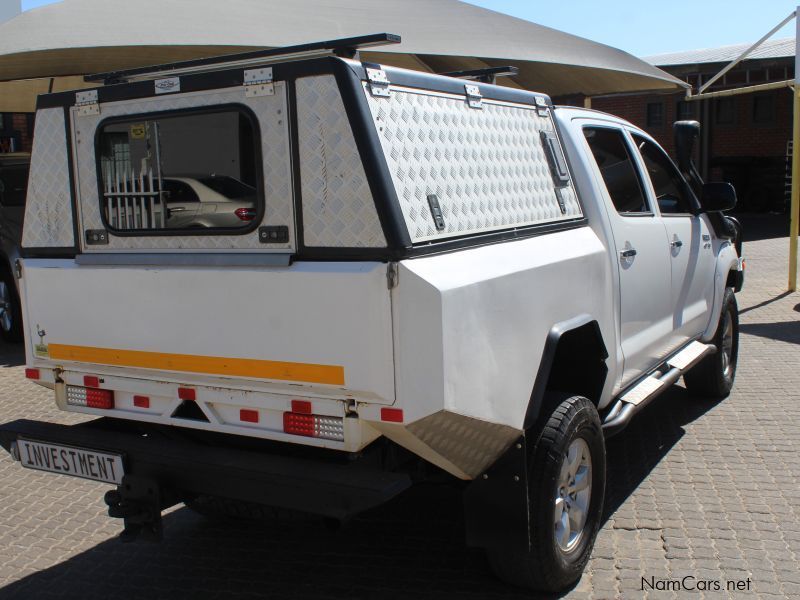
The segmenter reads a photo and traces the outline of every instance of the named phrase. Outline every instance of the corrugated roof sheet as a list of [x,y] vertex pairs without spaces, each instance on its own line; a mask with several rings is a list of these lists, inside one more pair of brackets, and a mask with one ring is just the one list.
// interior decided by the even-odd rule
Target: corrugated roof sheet
[[[753,44],[748,43],[712,48],[660,54],[647,57],[643,59],[653,65],[662,66],[670,66],[709,63],[726,63],[734,60]],[[770,59],[790,57],[795,56],[796,46],[794,37],[774,40],[768,40],[747,57],[747,60],[758,59]]]

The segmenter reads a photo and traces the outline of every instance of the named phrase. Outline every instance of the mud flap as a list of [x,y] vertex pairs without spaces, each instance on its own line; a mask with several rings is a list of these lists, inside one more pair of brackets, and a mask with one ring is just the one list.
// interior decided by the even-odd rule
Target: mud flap
[[482,474],[472,481],[464,491],[464,500],[467,544],[469,547],[515,549],[526,552],[530,550],[530,534],[528,489],[527,448],[526,439],[524,435],[515,441],[501,457]]

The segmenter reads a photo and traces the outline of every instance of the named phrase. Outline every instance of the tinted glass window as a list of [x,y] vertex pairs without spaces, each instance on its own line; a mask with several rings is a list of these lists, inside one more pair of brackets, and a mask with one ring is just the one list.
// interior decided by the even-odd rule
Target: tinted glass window
[[691,198],[691,193],[685,181],[668,156],[654,143],[640,136],[634,135],[634,140],[640,151],[649,177],[653,185],[661,214],[690,213],[693,205]]
[[98,156],[101,175],[102,207],[108,227],[117,230],[185,230],[202,228],[222,230],[241,229],[253,226],[254,217],[262,205],[257,178],[259,156],[253,122],[243,113],[235,109],[212,112],[189,112],[151,117],[146,115],[113,121],[102,126],[98,139]]
[[722,97],[716,99],[714,106],[716,124],[723,125],[727,125],[734,124],[735,120],[736,106],[736,97]]
[[630,152],[622,131],[608,128],[594,128],[590,127],[584,129],[584,133],[616,210],[621,214],[638,214],[650,212],[637,171],[633,163]]
[[664,104],[661,102],[647,103],[647,127],[661,127],[664,123]]
[[11,207],[23,207],[25,203],[29,166],[10,166],[0,169],[0,201],[4,206]]

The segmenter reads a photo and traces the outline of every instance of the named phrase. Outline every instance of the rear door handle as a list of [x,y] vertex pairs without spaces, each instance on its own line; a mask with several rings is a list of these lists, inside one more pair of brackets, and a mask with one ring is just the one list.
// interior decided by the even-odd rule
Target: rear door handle
[[683,243],[681,240],[675,240],[671,242],[671,246],[674,248],[678,248],[682,247]]
[[637,253],[637,252],[635,248],[630,248],[619,252],[622,259],[631,258],[636,257]]

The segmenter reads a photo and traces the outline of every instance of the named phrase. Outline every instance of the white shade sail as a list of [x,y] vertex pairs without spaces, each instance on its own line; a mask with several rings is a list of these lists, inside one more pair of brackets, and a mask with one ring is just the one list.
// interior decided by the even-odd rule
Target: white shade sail
[[[442,72],[512,64],[519,68],[519,74],[500,83],[540,91],[556,96],[571,94],[591,95],[648,90],[676,90],[684,82],[623,51],[533,23],[454,0],[294,0],[290,2],[273,0],[65,0],[25,12],[0,26],[0,81],[80,75],[214,55],[384,32],[402,35],[402,44],[363,54],[364,59],[429,71]],[[1,87],[0,103],[6,89]]]

